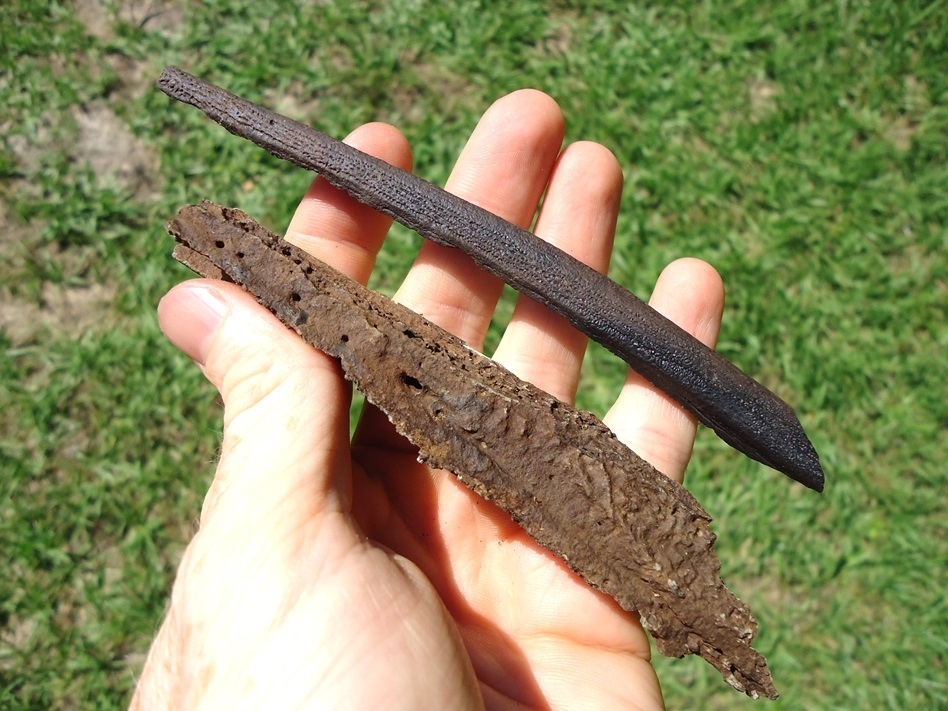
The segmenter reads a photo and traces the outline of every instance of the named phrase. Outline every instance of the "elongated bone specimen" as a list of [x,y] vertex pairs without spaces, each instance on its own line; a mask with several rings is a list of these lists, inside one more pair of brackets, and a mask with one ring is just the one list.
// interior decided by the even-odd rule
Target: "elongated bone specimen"
[[701,655],[722,673],[727,683],[753,697],[778,697],[765,659],[750,646],[758,627],[747,606],[730,592],[722,582],[708,515],[689,492],[648,464],[620,442],[596,417],[566,404],[522,380],[419,315],[366,288],[271,233],[242,212],[207,202],[183,208],[167,228],[176,239],[175,257],[201,275],[237,282],[309,344],[339,359],[346,376],[391,420],[398,431],[418,448],[420,460],[452,472],[465,484],[503,509],[541,545],[557,555],[590,584],[615,598],[624,609],[637,612],[662,653],[670,656]]
[[465,250],[481,267],[568,319],[572,325],[625,360],[630,366],[683,405],[733,447],[820,492],[824,486],[824,475],[818,456],[790,405],[612,280],[529,232],[412,174],[399,169],[313,129],[239,97],[176,68],[167,67],[157,84],[169,96],[197,107],[234,134],[247,138],[276,156],[317,173],[352,196],[433,241]]

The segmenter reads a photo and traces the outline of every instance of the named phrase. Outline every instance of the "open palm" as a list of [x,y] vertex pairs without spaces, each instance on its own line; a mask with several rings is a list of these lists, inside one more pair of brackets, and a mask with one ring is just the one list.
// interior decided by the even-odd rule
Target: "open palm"
[[[336,362],[307,346],[236,286],[196,279],[173,289],[159,307],[160,326],[174,343],[200,364],[225,401],[224,437],[217,473],[202,510],[200,530],[185,553],[164,621],[140,680],[132,707],[420,709],[489,708],[662,708],[661,692],[649,661],[649,643],[637,619],[578,579],[560,560],[537,546],[506,514],[465,488],[450,473],[425,467],[379,411],[368,407],[350,444],[348,425],[350,391]],[[539,92],[522,90],[497,101],[479,122],[446,188],[522,226],[531,226],[542,198],[536,233],[601,271],[608,265],[623,179],[615,157],[596,143],[576,143],[561,151],[564,119],[554,101]],[[459,252],[426,242],[395,299],[480,349],[503,285]],[[286,238],[360,282],[367,281],[390,222],[317,179],[298,208]],[[522,296],[494,358],[518,375],[569,403],[574,399],[586,340],[562,319]],[[632,373],[605,421],[624,442],[666,474],[681,481],[694,438],[694,421],[685,412]],[[651,303],[706,343],[714,344],[724,295],[718,275],[703,262],[682,259],[664,270]],[[372,123],[354,132],[347,141],[400,167],[410,168],[410,149],[394,128]]]

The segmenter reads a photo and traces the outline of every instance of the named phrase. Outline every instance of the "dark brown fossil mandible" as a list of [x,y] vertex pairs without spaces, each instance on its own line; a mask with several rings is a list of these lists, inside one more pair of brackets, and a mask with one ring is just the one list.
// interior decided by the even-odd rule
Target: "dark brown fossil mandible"
[[172,66],[164,70],[157,84],[170,97],[195,106],[235,135],[247,138],[274,155],[320,174],[356,199],[384,213],[428,239],[465,250],[483,268],[565,317],[578,329],[613,352],[658,387],[673,397],[734,448],[817,491],[823,491],[824,477],[819,458],[790,405],[650,307],[618,284],[532,234],[414,175],[394,167],[311,128],[241,98]]
[[592,585],[613,596],[624,609],[637,612],[664,655],[699,654],[718,669],[729,684],[753,697],[778,696],[765,659],[750,646],[758,627],[747,606],[722,583],[708,514],[687,490],[640,459],[592,414],[578,410],[522,380],[419,315],[352,280],[265,229],[242,212],[207,202],[183,208],[167,228],[179,243],[174,256],[201,275],[237,282],[310,344],[339,359],[346,376],[391,419],[397,431],[418,447],[421,460],[455,473],[462,482],[503,509],[539,543],[557,555]]

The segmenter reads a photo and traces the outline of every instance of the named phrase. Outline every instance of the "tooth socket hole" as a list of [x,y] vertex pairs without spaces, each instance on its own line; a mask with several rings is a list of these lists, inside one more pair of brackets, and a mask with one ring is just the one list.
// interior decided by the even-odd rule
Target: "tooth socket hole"
[[409,387],[413,389],[418,391],[423,390],[423,386],[419,380],[410,375],[406,373],[402,373],[401,378],[402,382]]

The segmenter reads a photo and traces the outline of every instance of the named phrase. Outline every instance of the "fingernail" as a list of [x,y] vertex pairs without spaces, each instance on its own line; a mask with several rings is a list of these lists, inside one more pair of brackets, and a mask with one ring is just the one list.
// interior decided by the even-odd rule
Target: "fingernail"
[[205,365],[216,334],[227,312],[227,306],[216,290],[201,283],[185,283],[174,289],[165,296],[158,305],[159,324],[162,330],[172,343],[201,366]]

